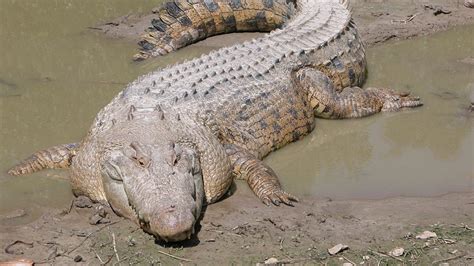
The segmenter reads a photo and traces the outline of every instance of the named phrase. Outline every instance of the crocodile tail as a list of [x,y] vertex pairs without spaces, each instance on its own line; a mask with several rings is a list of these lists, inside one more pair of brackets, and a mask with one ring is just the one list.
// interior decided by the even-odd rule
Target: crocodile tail
[[77,143],[72,143],[70,144],[65,144],[51,147],[37,152],[10,169],[8,172],[8,174],[16,176],[28,174],[48,168],[53,169],[67,168],[70,166],[72,158],[75,156],[78,145]]
[[234,32],[267,32],[283,26],[286,21],[291,17],[295,9],[293,3],[289,3],[285,0],[175,0],[163,4],[155,13],[156,17],[151,22],[152,27],[150,27],[147,33],[143,35],[138,43],[141,51],[134,56],[134,60],[139,61],[147,58],[166,54],[199,41],[215,35]]

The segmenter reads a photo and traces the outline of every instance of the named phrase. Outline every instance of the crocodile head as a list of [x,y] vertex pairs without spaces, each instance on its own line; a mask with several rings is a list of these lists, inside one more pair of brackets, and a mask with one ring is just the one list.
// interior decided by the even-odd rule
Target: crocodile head
[[117,148],[111,147],[102,161],[102,179],[107,199],[114,210],[121,215],[137,222],[143,230],[164,241],[178,241],[189,239],[194,232],[194,225],[200,214],[204,195],[203,182],[198,158],[194,149],[170,141],[162,144],[146,144],[136,141],[126,145],[121,145]]

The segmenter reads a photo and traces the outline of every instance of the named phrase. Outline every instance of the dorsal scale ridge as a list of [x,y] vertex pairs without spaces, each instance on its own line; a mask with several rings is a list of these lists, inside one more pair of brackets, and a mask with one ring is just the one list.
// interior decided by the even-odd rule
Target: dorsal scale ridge
[[[157,100],[175,104],[180,101],[174,99],[183,97],[183,90],[193,89],[201,93],[208,90],[209,86],[231,82],[236,86],[245,82],[241,77],[248,76],[255,80],[255,76],[262,80],[274,78],[278,69],[302,65],[300,54],[319,49],[336,38],[350,23],[350,12],[336,0],[325,0],[319,1],[299,0],[296,15],[287,22],[284,27],[275,30],[259,38],[214,51],[195,59],[161,69],[141,77],[129,85],[125,91],[126,95],[133,94],[138,88],[142,87],[141,83],[148,83],[152,93]],[[208,96],[214,95],[216,90],[212,90]]]

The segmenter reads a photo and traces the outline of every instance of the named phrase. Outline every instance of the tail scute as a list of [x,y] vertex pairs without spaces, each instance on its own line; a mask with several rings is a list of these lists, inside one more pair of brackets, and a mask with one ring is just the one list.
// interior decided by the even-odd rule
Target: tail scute
[[134,60],[139,61],[147,58],[166,54],[199,41],[215,35],[233,32],[257,31],[262,32],[267,32],[283,26],[284,23],[293,15],[294,9],[294,5],[284,0],[235,0],[231,1],[225,0],[175,0],[163,4],[161,8],[155,12],[156,16],[151,22],[150,31],[143,35],[138,43],[141,48],[140,53],[134,56]]
[[28,158],[24,160],[20,163],[13,167],[8,171],[8,174],[16,176],[28,174],[42,170],[48,168],[53,169],[68,168],[71,163],[71,159],[75,156],[78,145],[77,143],[73,143],[69,144],[65,144],[52,147],[39,151],[35,153]]

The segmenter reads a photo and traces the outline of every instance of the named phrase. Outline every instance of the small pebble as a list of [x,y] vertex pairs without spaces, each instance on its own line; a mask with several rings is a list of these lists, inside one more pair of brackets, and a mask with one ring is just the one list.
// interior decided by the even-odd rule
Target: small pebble
[[74,257],[74,262],[80,262],[84,259],[79,255],[78,255]]
[[423,233],[416,235],[416,239],[424,239],[422,240],[427,239],[437,237],[437,234],[433,232],[429,231],[424,231]]
[[337,245],[329,249],[328,248],[328,252],[330,255],[334,255],[349,248],[347,245],[341,244],[337,244]]
[[389,255],[396,257],[398,257],[404,254],[404,248],[398,247],[394,249],[389,252]]
[[266,260],[265,260],[264,264],[267,265],[277,264],[279,261],[278,259],[271,257],[273,258],[270,258]]

